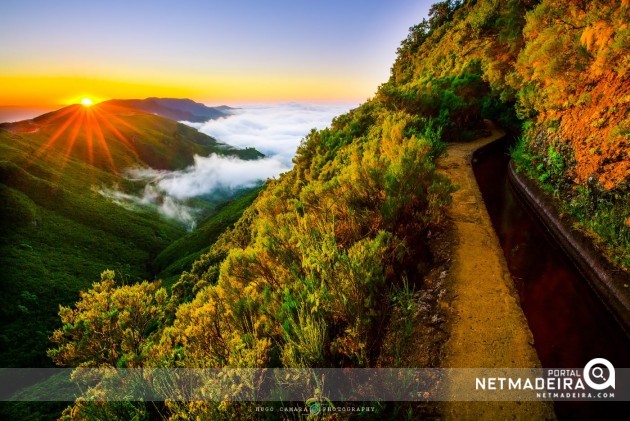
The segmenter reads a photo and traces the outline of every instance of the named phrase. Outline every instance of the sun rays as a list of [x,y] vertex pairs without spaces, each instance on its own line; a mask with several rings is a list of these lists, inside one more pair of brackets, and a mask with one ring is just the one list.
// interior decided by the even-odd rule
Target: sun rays
[[[82,142],[81,148],[86,151],[86,161],[95,166],[98,156],[95,152],[101,153],[106,165],[114,174],[120,173],[113,156],[110,143],[115,139],[119,143],[129,152],[137,157],[138,154],[133,144],[124,133],[130,131],[140,134],[141,132],[131,124],[117,116],[115,112],[122,107],[109,104],[94,104],[90,98],[83,98],[80,104],[73,105],[57,112],[41,124],[47,124],[60,119],[64,119],[63,123],[55,123],[59,127],[35,153],[33,158],[43,158],[50,159],[53,148],[64,151],[61,163],[62,169],[66,165],[75,148]],[[65,139],[65,145],[60,145]]]

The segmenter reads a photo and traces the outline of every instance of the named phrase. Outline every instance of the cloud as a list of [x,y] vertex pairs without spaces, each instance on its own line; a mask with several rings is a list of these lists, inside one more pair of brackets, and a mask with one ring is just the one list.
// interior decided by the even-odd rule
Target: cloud
[[290,103],[283,104],[246,106],[233,110],[231,115],[220,119],[210,120],[205,123],[184,123],[196,128],[200,131],[230,145],[240,148],[253,147],[268,156],[277,158],[287,166],[291,166],[291,161],[302,138],[306,136],[312,128],[321,129],[330,125],[333,118],[353,108],[354,104],[304,104]]
[[195,156],[193,165],[181,171],[162,171],[151,169],[131,169],[128,173],[131,180],[144,180],[156,187],[159,192],[180,200],[207,195],[219,190],[233,190],[246,187],[252,187],[259,184],[268,178],[274,177],[290,169],[276,158],[266,158],[255,160],[243,160],[232,157],[224,157],[213,154],[207,157]]
[[148,168],[137,168],[129,169],[125,175],[129,180],[143,183],[144,187],[141,194],[133,195],[122,192],[118,188],[110,189],[104,188],[97,191],[117,204],[131,210],[152,209],[165,216],[178,221],[186,226],[191,230],[195,228],[197,218],[200,213],[199,209],[189,206],[186,201],[195,197],[208,196],[220,191],[228,196],[241,188],[253,187],[261,184],[268,178],[274,177],[290,169],[276,158],[267,158],[251,161],[243,160],[232,157],[224,157],[213,154],[207,157],[195,156],[193,165],[183,170],[177,171],[167,171]]
[[202,123],[184,123],[216,138],[221,142],[240,148],[253,147],[265,154],[266,158],[250,161],[213,154],[207,157],[195,156],[193,166],[177,171],[156,170],[151,168],[132,168],[127,171],[126,178],[145,184],[141,195],[130,195],[115,189],[100,189],[100,193],[120,205],[130,209],[151,208],[166,216],[174,219],[193,229],[200,210],[190,206],[190,199],[203,196],[210,196],[215,192],[230,193],[242,188],[253,187],[292,168],[292,159],[302,139],[314,128],[320,129],[329,126],[334,117],[349,110],[352,105],[310,105],[292,104],[248,106],[236,109],[227,117]]
[[167,195],[161,194],[152,184],[147,184],[144,189],[141,195],[133,195],[124,193],[116,188],[112,189],[104,188],[98,190],[98,193],[109,199],[114,203],[129,210],[135,211],[148,209],[157,211],[161,215],[175,220],[181,223],[187,227],[189,231],[193,230],[196,225],[196,221],[199,211]]

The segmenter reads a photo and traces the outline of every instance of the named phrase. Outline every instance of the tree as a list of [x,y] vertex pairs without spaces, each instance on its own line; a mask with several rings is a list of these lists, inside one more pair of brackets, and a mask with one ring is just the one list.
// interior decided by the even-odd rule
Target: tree
[[429,10],[429,21],[430,30],[432,31],[438,28],[448,22],[452,19],[455,12],[461,5],[461,1],[457,0],[447,0],[439,2],[432,5]]
[[139,284],[115,287],[114,271],[106,270],[101,275],[101,281],[93,284],[92,289],[81,293],[81,298],[73,308],[60,306],[59,314],[64,327],[53,332],[51,339],[58,347],[49,350],[48,354],[56,364],[64,366],[92,366],[139,367],[145,359],[146,346],[158,328],[165,314],[165,306],[167,299],[166,290],[157,282],[150,283],[145,281]]

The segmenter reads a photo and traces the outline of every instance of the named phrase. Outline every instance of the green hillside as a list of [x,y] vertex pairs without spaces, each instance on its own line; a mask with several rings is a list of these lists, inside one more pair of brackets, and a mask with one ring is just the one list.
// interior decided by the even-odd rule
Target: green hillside
[[[122,367],[371,367],[406,366],[405,356],[414,353],[418,366],[439,367],[441,354],[435,338],[445,334],[439,301],[447,292],[442,280],[445,214],[456,186],[436,171],[435,160],[445,151],[445,142],[467,141],[485,132],[484,119],[490,119],[523,138],[515,152],[522,167],[555,193],[567,192],[582,220],[614,255],[626,253],[628,242],[628,109],[627,92],[628,2],[529,1],[474,0],[463,2],[448,0],[432,6],[429,18],[412,28],[402,43],[389,80],[380,86],[374,97],[348,113],[335,118],[330,128],[309,133],[297,151],[292,170],[269,182],[234,225],[209,246],[218,230],[209,220],[183,244],[173,243],[152,261],[168,275],[186,267],[204,241],[209,247],[167,292],[158,281],[121,286],[112,272],[106,272],[73,307],[62,307],[48,355],[58,365],[106,365]],[[104,417],[148,418],[151,410],[174,419],[231,418],[255,412],[254,402],[233,402],[249,386],[237,383],[223,402],[167,402],[162,406],[77,402],[66,414],[85,418],[96,411]],[[13,200],[24,215],[37,215],[40,210],[18,194]],[[395,418],[398,409],[382,405],[376,417]],[[245,197],[218,211],[241,210],[252,197]],[[31,253],[30,247],[13,244],[16,253]],[[612,95],[615,109],[609,110],[606,93]],[[100,346],[104,336],[109,342],[106,352]],[[126,332],[135,332],[132,344]],[[212,378],[205,388],[213,391]],[[25,293],[23,303],[33,299]]]
[[[0,221],[0,265],[4,268],[0,276],[0,366],[49,366],[51,361],[45,356],[49,336],[56,324],[58,306],[72,303],[105,268],[115,270],[117,283],[126,284],[153,278],[159,274],[151,264],[162,250],[187,233],[184,227],[147,209],[133,212],[115,204],[100,194],[99,189],[115,187],[130,193],[141,190],[141,184],[129,181],[119,175],[126,167],[138,165],[164,169],[182,168],[192,163],[194,154],[206,155],[213,153],[248,158],[263,156],[253,149],[238,150],[219,143],[214,139],[184,125],[166,119],[130,109],[116,108],[99,110],[97,105],[89,109],[79,106],[73,106],[24,122],[2,125],[0,129]],[[108,121],[99,123],[104,145],[100,143],[96,125],[92,127],[92,153],[89,148],[89,115],[100,111]],[[197,247],[188,245],[185,254],[170,253],[178,258],[193,254],[207,245]],[[209,222],[217,230],[224,229],[231,220]],[[74,115],[78,114],[50,146],[45,147]],[[210,209],[217,203],[196,202]],[[105,143],[111,159],[106,155]]]
[[207,252],[216,240],[226,229],[234,224],[260,193],[260,187],[249,190],[244,190],[238,194],[236,198],[223,202],[206,217],[200,221],[193,231],[178,239],[160,252],[153,262],[153,269],[163,281],[165,285],[169,285],[176,280],[182,272],[190,270],[193,263],[199,259],[201,255]]
[[52,164],[62,167],[66,156],[86,162],[98,168],[113,172],[133,166],[147,166],[157,169],[180,169],[192,164],[194,154],[206,156],[212,153],[238,157],[244,159],[254,159],[264,156],[252,148],[241,150],[222,143],[211,137],[183,124],[136,109],[105,102],[89,107],[74,105],[26,121],[0,124],[0,128],[21,136],[24,142],[19,142],[23,148],[38,157],[51,160]]
[[604,253],[623,270],[630,268],[630,207],[626,199],[630,182],[629,130],[630,116],[628,63],[630,6],[627,1],[573,1],[493,0],[460,2],[450,0],[437,3],[430,19],[413,27],[399,49],[390,80],[379,88],[377,98],[391,108],[432,117],[443,127],[447,139],[455,140],[469,137],[468,133],[480,116],[495,119],[502,127],[523,135],[514,156],[518,169],[526,172],[552,194],[563,198],[563,212],[575,216],[580,227],[598,243]]

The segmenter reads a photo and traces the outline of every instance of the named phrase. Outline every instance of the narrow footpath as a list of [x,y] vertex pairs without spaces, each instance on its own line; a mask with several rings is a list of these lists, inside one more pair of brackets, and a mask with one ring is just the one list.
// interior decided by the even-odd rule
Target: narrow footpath
[[[490,136],[467,143],[450,144],[445,155],[438,162],[438,171],[451,179],[459,188],[453,195],[453,203],[448,211],[448,215],[453,224],[455,242],[450,273],[448,281],[451,292],[448,323],[449,339],[444,346],[444,356],[441,365],[446,368],[532,368],[541,366],[533,345],[533,337],[524,315],[499,242],[486,209],[473,172],[471,161],[474,151],[504,136],[503,132],[493,129]],[[493,419],[534,419],[539,420],[556,419],[550,402],[462,402],[448,401],[443,403],[441,411],[446,419]],[[462,392],[471,389],[470,377],[463,374],[449,377],[447,388],[450,396],[462,396]]]

